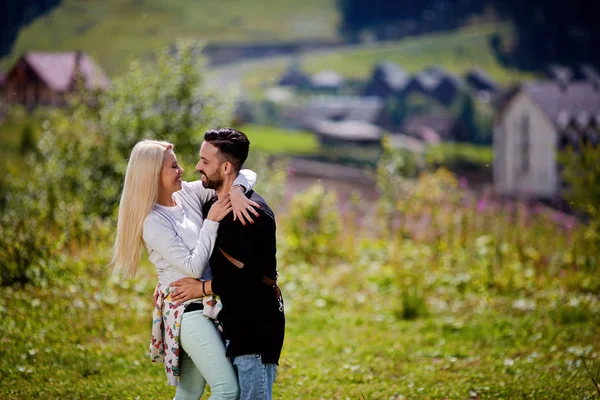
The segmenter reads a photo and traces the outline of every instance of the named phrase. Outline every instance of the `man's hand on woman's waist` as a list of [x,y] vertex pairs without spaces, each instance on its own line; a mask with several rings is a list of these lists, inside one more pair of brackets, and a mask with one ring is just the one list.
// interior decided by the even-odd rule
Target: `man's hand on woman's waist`
[[170,284],[170,287],[174,288],[171,292],[171,300],[178,304],[182,303],[191,299],[203,298],[204,296],[212,294],[212,281],[210,280],[203,282],[194,278],[186,277],[178,280]]

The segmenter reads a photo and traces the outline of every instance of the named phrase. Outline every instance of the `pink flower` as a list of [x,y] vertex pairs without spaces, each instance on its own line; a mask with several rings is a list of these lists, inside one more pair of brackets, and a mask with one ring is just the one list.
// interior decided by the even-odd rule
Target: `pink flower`
[[479,212],[484,212],[487,207],[487,200],[485,199],[480,199],[477,201],[476,210]]

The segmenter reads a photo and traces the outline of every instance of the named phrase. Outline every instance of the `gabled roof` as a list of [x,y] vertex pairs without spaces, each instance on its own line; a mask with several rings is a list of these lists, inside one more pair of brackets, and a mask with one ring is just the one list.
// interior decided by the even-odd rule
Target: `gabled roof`
[[551,64],[546,68],[546,72],[549,78],[559,83],[564,84],[574,81],[588,81],[594,83],[600,83],[600,74],[596,68],[589,64],[580,64],[573,67],[557,64]]
[[300,86],[308,84],[310,81],[309,75],[301,71],[300,67],[296,64],[292,64],[284,73],[281,77],[278,82],[280,86]]
[[73,82],[76,65],[79,62],[79,71],[83,78],[84,84],[87,89],[107,89],[111,82],[101,69],[86,53],[70,52],[28,52],[21,57],[53,91],[64,92],[69,90]]
[[340,121],[340,122],[324,120],[311,122],[309,129],[319,135],[334,139],[339,139],[347,141],[377,141],[381,140],[383,133],[382,128],[367,122],[359,121]]
[[402,149],[408,150],[414,153],[423,153],[425,149],[425,142],[422,140],[416,137],[398,133],[395,133],[389,136],[390,140],[390,143],[393,148]]
[[445,83],[449,84],[457,89],[461,84],[460,80],[452,74],[448,73],[440,67],[432,66],[425,69],[416,75],[414,79],[419,83],[424,90],[428,92],[432,92],[436,90],[439,86]]
[[315,120],[347,120],[375,123],[383,108],[384,104],[382,100],[376,97],[333,96],[324,96],[311,99],[301,111],[301,117],[304,121]]
[[401,90],[407,85],[410,80],[410,75],[402,68],[398,65],[392,62],[388,61],[384,61],[377,65],[374,71],[373,76],[379,75],[383,81],[387,82],[390,87],[397,91]]
[[448,114],[439,112],[435,114],[427,113],[419,114],[409,117],[404,123],[402,127],[402,133],[418,137],[426,141],[430,141],[435,142],[440,139],[452,137],[452,132],[457,122],[455,118]]
[[585,79],[586,80],[591,83],[598,85],[600,85],[600,74],[597,69],[592,66],[588,64],[584,64],[579,67]]
[[337,73],[333,71],[325,70],[327,71],[322,71],[314,75],[310,78],[311,86],[319,88],[338,88],[344,81],[343,77]]
[[468,83],[469,83],[488,88],[488,90],[497,91],[498,89],[498,85],[486,72],[479,68],[472,68],[466,73],[465,78]]
[[376,97],[333,96],[318,96],[310,99],[305,105],[290,108],[289,117],[299,121],[303,125],[307,125],[314,121],[322,120],[339,121],[349,120],[376,123],[383,109],[383,101]]
[[541,82],[531,83],[522,85],[521,90],[529,95],[540,107],[549,118],[559,129],[563,129],[573,122],[579,126],[584,127],[600,119],[600,89],[598,86],[588,82],[582,81],[573,82],[563,86],[551,81],[545,81]]

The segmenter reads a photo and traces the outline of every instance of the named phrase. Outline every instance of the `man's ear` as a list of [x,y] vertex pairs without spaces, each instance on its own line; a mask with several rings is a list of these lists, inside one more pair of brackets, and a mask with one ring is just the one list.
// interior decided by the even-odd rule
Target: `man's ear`
[[226,161],[221,165],[222,171],[222,173],[225,175],[231,174],[233,170],[233,166],[231,162],[227,161]]

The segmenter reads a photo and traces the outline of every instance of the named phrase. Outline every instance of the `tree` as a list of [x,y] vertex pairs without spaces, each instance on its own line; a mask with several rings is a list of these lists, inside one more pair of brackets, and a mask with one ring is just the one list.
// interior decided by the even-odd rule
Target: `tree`
[[600,146],[588,142],[580,144],[578,150],[569,146],[566,150],[558,154],[558,159],[563,167],[562,173],[562,177],[567,185],[567,189],[564,193],[564,197],[569,203],[572,208],[578,211],[586,217],[589,223],[586,235],[587,241],[591,242],[595,247],[600,249]]
[[99,223],[109,223],[116,214],[118,201],[128,156],[134,144],[144,138],[166,139],[176,144],[180,156],[197,156],[203,128],[226,125],[232,114],[231,100],[207,85],[204,77],[203,58],[198,47],[189,42],[181,42],[172,48],[161,51],[157,57],[158,61],[154,68],[143,68],[135,61],[125,76],[116,80],[107,93],[97,95],[79,91],[70,100],[69,108],[55,110],[43,124],[43,130],[37,146],[38,151],[25,158],[31,172],[29,180],[10,178],[3,182],[4,188],[0,201],[2,208],[0,233],[0,284],[33,281],[43,275],[44,266],[48,266],[62,245],[75,246],[107,238],[99,236]]
[[581,62],[600,63],[600,53],[591,50],[600,39],[600,26],[597,22],[597,2],[593,0],[578,0],[568,3],[551,0],[533,0],[525,2],[514,0],[493,0],[492,5],[499,14],[507,18],[512,22],[516,32],[516,44],[511,52],[511,57],[519,68],[537,69],[545,67],[549,63],[558,63],[571,64]]
[[[378,0],[339,0],[341,19],[340,32],[348,38],[356,38],[363,29],[374,29],[384,33],[388,27],[396,31],[396,35],[424,32],[434,30],[453,28],[457,26],[466,18],[474,14],[480,14],[483,10],[483,0],[425,0],[421,1],[415,0],[396,1]],[[407,25],[402,30],[398,29],[401,24]],[[418,24],[411,23],[405,24],[412,21]]]
[[462,93],[462,101],[459,119],[461,126],[464,127],[464,131],[459,139],[465,141],[474,141],[477,134],[477,128],[475,119],[476,113],[472,96],[468,93]]
[[28,124],[22,129],[20,148],[20,152],[22,156],[26,156],[29,153],[36,150],[36,142],[34,132],[32,126]]
[[46,13],[59,4],[62,0],[0,0],[0,57],[10,54],[13,45],[18,35],[20,29],[31,22],[37,17]]

